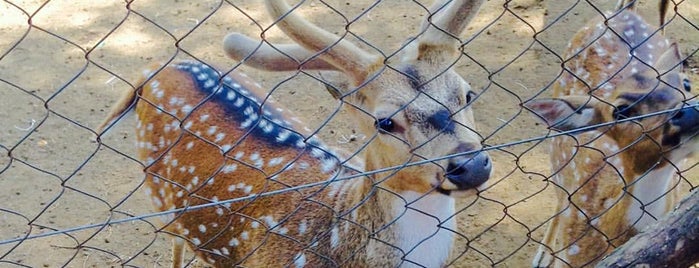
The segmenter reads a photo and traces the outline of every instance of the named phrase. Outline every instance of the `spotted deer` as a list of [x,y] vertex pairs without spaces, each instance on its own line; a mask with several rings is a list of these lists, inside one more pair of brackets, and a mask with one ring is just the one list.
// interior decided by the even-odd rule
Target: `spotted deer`
[[697,150],[699,126],[699,112],[687,76],[682,73],[682,57],[676,44],[670,42],[632,10],[633,2],[616,12],[607,14],[607,21],[594,20],[573,37],[564,56],[564,72],[553,87],[553,98],[535,99],[523,104],[556,130],[568,133],[553,138],[551,144],[552,181],[557,188],[557,213],[549,223],[543,240],[533,261],[533,267],[580,267],[594,264],[616,247],[669,211],[676,202],[680,180],[678,165]]
[[327,146],[291,112],[268,98],[265,89],[236,70],[225,77],[207,64],[184,62],[147,70],[141,88],[127,94],[116,104],[100,129],[108,128],[134,106],[137,117],[138,154],[145,166],[145,191],[159,211],[180,210],[164,219],[164,230],[174,235],[173,266],[182,266],[184,245],[188,245],[200,259],[216,267],[344,266],[349,267],[441,266],[446,262],[454,242],[455,222],[455,197],[473,194],[484,188],[491,172],[491,161],[474,129],[474,120],[470,104],[476,96],[468,84],[450,66],[460,55],[460,41],[456,38],[475,15],[483,1],[435,2],[409,54],[397,65],[384,64],[385,58],[371,53],[306,21],[282,0],[268,0],[267,9],[276,23],[295,43],[280,45],[258,47],[259,43],[239,34],[230,34],[225,41],[225,50],[232,57],[252,66],[272,71],[283,71],[301,69],[339,72],[347,78],[328,88],[333,96],[340,99],[359,129],[371,138],[350,162]]

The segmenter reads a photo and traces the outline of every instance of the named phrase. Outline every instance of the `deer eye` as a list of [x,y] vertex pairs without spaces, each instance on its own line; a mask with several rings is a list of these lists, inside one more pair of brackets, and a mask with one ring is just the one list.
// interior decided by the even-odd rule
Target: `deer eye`
[[617,120],[628,118],[632,116],[632,110],[630,106],[625,104],[623,104],[615,107],[613,113],[613,117]]
[[379,131],[383,132],[387,132],[390,133],[395,131],[396,125],[392,119],[390,118],[380,118],[375,121],[375,126]]
[[684,78],[682,82],[683,83],[683,87],[685,91],[690,92],[691,90],[691,84],[689,79],[685,78]]
[[468,91],[470,92],[467,92],[466,97],[466,104],[472,103],[470,102],[478,95],[474,92],[472,91]]

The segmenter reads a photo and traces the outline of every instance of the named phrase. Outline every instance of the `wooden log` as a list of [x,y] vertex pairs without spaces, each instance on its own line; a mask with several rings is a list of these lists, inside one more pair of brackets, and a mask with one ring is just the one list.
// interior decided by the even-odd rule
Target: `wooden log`
[[699,189],[694,189],[690,195],[682,200],[677,208],[656,223],[634,237],[602,260],[596,267],[689,267],[699,262]]

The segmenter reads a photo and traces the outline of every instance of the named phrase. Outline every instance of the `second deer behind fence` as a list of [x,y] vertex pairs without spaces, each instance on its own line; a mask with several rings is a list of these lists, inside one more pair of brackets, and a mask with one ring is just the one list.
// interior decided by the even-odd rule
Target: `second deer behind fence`
[[678,166],[699,146],[699,112],[686,75],[682,73],[682,58],[676,44],[670,42],[633,11],[622,9],[608,17],[608,21],[595,20],[575,34],[565,55],[565,71],[555,85],[552,99],[536,99],[525,104],[553,128],[562,131],[570,131],[570,136],[555,137],[551,144],[551,160],[554,182],[560,189],[557,196],[557,214],[551,222],[533,263],[534,267],[581,267],[597,262],[615,247],[621,245],[640,230],[671,210],[678,198],[677,186],[681,183]]

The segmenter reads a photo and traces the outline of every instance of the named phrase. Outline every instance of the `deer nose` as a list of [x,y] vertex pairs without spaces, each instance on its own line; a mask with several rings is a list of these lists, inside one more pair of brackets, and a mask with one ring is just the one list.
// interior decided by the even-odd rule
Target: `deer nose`
[[[490,177],[492,165],[489,156],[486,152],[480,151],[475,153],[452,158],[450,160],[447,167],[447,171],[446,175],[447,179],[459,188],[463,190],[477,187],[486,182]],[[458,150],[461,152],[465,152],[470,150]]]
[[674,125],[679,126],[682,132],[696,132],[699,128],[699,102],[695,101],[691,101],[693,102],[688,102],[674,115],[670,121]]

